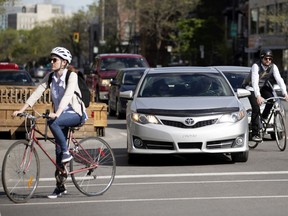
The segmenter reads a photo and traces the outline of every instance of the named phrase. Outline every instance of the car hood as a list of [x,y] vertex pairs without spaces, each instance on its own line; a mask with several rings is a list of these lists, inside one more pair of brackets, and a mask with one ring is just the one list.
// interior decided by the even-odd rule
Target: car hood
[[229,97],[199,97],[187,98],[183,97],[177,98],[158,98],[160,97],[154,98],[137,98],[132,102],[131,107],[132,110],[143,113],[147,113],[163,115],[167,114],[172,115],[178,115],[205,114],[209,113],[214,114],[228,112],[234,112],[239,111],[239,107],[243,107],[239,100],[233,96]]

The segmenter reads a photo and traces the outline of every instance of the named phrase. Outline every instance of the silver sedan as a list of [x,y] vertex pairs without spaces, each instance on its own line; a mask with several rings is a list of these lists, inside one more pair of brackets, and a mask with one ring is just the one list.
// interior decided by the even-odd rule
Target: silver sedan
[[239,88],[235,94],[228,81],[222,73],[213,68],[203,67],[175,67],[173,68],[155,68],[147,69],[138,84],[135,92],[129,91],[121,93],[121,97],[130,98],[127,107],[126,119],[127,121],[127,149],[130,161],[134,162],[139,154],[174,154],[197,153],[221,153],[230,154],[233,161],[238,162],[246,162],[248,159],[248,120],[245,108],[239,100],[240,97],[245,97],[249,96],[250,92]]

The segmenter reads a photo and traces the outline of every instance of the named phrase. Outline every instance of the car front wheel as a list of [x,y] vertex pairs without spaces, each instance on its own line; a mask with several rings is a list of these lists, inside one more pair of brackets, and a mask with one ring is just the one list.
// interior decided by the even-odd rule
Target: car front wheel
[[243,152],[231,153],[231,157],[233,162],[247,162],[249,154],[249,151],[247,151]]

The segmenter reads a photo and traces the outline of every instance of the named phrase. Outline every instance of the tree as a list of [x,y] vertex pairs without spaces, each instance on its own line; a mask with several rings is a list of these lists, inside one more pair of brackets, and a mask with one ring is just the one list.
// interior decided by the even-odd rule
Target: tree
[[156,65],[160,62],[164,62],[160,58],[160,52],[161,50],[165,52],[165,46],[172,44],[172,46],[174,42],[170,36],[173,31],[177,30],[177,21],[184,18],[188,15],[190,11],[194,10],[199,0],[181,0],[183,1],[175,0],[136,0],[135,3],[135,7],[137,11],[137,15],[139,16],[140,28],[140,32],[142,43],[142,48],[144,48],[146,52],[152,52],[156,47],[156,56],[150,58],[150,63],[152,58],[156,60],[152,64]]
[[177,23],[177,31],[171,34],[171,37],[176,47],[174,52],[178,55],[178,60],[187,61],[189,62],[189,65],[195,64],[195,56],[197,56],[197,49],[195,46],[195,42],[197,34],[204,24],[205,20],[196,18],[191,18],[187,17],[189,18],[180,19]]
[[4,13],[5,12],[4,7],[3,8],[4,3],[9,2],[15,2],[12,0],[0,0],[0,14]]
[[17,31],[12,29],[8,29],[8,30],[1,32],[0,37],[0,51],[1,49],[0,56],[0,60],[2,60],[9,61],[13,59],[13,53],[15,45],[18,43],[19,39],[19,35]]

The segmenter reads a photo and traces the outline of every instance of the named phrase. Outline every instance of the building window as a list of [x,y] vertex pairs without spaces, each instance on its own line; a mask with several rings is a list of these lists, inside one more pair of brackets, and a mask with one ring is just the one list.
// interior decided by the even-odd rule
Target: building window
[[275,5],[270,5],[268,6],[267,7],[267,32],[268,34],[272,34],[276,32],[277,27],[277,23],[274,21],[273,20],[276,15],[276,9]]
[[279,25],[278,29],[279,27],[279,32],[284,33],[282,32],[287,33],[288,27],[287,17],[288,11],[288,3],[287,2],[279,4],[279,10],[278,14],[279,18],[278,25]]
[[256,8],[251,10],[250,23],[250,34],[255,34],[259,33],[257,31],[258,15],[258,9]]
[[266,33],[266,9],[265,7],[261,7],[260,9],[259,7],[259,28],[258,33],[261,34]]

